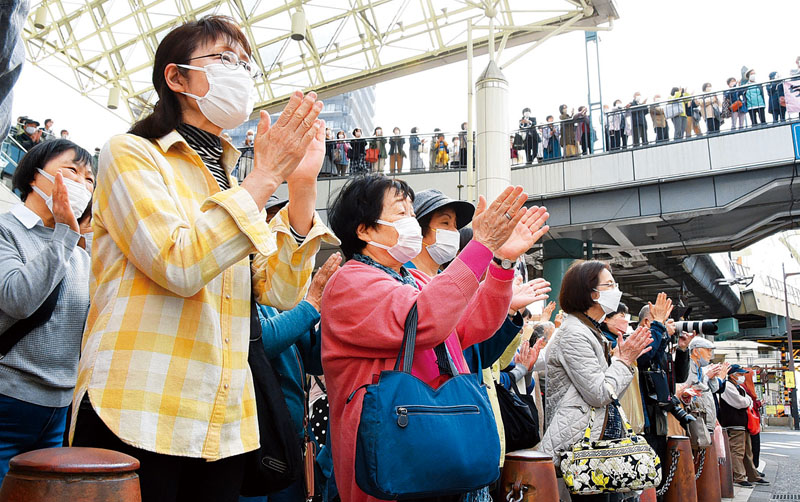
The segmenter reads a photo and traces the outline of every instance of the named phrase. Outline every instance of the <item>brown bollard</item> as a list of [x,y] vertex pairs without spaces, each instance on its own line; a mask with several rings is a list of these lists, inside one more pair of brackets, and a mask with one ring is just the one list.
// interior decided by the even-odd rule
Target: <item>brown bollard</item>
[[639,502],[657,502],[656,488],[648,488],[650,489],[643,490],[639,498]]
[[85,502],[141,502],[139,479],[135,472],[139,467],[139,461],[133,457],[114,451],[96,448],[57,448],[37,450],[18,455],[10,460],[10,468],[0,489],[0,502],[27,502],[50,501]]
[[[721,496],[718,459],[715,446],[713,445],[698,450],[695,472],[702,468],[701,474],[696,480],[696,484],[697,498],[698,502],[721,502]],[[702,458],[702,466],[700,463]],[[702,452],[705,452],[704,457]]]
[[724,498],[734,498],[734,494],[733,473],[731,455],[729,440],[727,433],[723,428],[724,433],[722,434],[724,441],[725,459],[720,459],[719,468],[720,475],[721,495]]
[[559,498],[557,481],[552,457],[543,453],[532,450],[520,450],[506,454],[499,491],[501,501],[522,502],[558,502]]
[[693,457],[689,438],[685,436],[669,436],[667,443],[667,455],[668,463],[662,471],[662,476],[668,476],[673,460],[673,451],[677,450],[679,453],[677,460],[677,465],[674,476],[670,485],[664,496],[664,502],[697,502],[697,495]]

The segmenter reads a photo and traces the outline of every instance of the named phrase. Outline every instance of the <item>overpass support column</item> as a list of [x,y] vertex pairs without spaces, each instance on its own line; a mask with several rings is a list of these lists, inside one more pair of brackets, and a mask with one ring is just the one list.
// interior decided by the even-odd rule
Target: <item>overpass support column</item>
[[508,83],[495,61],[491,60],[476,82],[477,116],[477,157],[476,161],[477,175],[477,195],[483,195],[490,204],[510,183],[511,173],[511,162],[509,154],[508,109]]
[[548,240],[543,242],[543,277],[551,283],[552,292],[550,294],[550,301],[555,301],[557,304],[556,313],[560,307],[558,300],[563,276],[567,270],[575,260],[583,258],[584,242],[578,239],[564,238]]

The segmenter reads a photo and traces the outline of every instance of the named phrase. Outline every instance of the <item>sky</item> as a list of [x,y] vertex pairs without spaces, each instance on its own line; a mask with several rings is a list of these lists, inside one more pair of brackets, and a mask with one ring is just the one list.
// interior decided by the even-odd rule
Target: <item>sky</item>
[[[703,82],[710,82],[716,90],[722,89],[728,76],[739,77],[742,65],[755,69],[759,81],[764,81],[773,70],[786,77],[800,54],[800,37],[797,33],[797,22],[800,17],[800,0],[764,0],[756,4],[749,0],[672,0],[668,3],[649,0],[615,0],[620,17],[611,31],[599,33],[600,67],[603,101],[610,104],[618,98],[628,103],[636,90],[650,98],[657,93],[666,96],[672,86],[682,86],[699,93]],[[587,103],[586,60],[583,31],[554,37],[504,69],[509,85],[509,128],[515,123],[524,107],[529,107],[541,123],[548,114],[556,115],[560,103],[576,108]],[[376,90],[376,124],[388,130],[398,125],[405,134],[415,125],[423,132],[438,128],[454,131],[467,116],[467,64],[460,62],[378,84]],[[14,116],[27,115],[41,121],[52,117],[56,131],[66,128],[74,141],[91,150],[104,144],[111,135],[124,132],[129,125],[104,107],[84,98],[64,84],[33,65],[27,64],[15,89]],[[487,56],[475,59],[473,73],[476,78],[489,61]],[[499,58],[501,64],[524,48],[511,48]],[[769,254],[773,246],[766,246],[758,252]]]

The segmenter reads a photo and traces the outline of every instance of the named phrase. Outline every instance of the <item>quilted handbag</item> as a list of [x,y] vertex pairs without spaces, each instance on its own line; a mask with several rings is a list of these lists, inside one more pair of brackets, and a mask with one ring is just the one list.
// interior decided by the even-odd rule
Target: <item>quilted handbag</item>
[[436,390],[411,374],[414,355],[418,313],[416,303],[407,316],[402,345],[393,370],[382,371],[376,378],[377,382],[357,388],[348,398],[348,404],[361,388],[366,388],[356,442],[355,477],[360,490],[378,499],[392,500],[463,494],[489,485],[499,479],[500,445],[496,422],[481,374],[458,374],[452,363],[451,370],[457,373]]
[[646,489],[658,486],[662,477],[659,457],[642,436],[635,435],[615,395],[613,401],[609,406],[615,406],[619,412],[625,429],[625,436],[619,439],[603,439],[596,441],[591,441],[591,432],[595,419],[595,408],[592,406],[590,420],[583,438],[560,455],[559,464],[565,484],[572,494],[587,495],[611,492],[620,493]]

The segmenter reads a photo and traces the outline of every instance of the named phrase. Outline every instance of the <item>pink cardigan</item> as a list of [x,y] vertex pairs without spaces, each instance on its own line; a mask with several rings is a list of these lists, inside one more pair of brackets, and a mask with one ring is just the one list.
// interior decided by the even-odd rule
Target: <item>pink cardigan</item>
[[421,290],[401,283],[382,270],[354,260],[348,261],[330,280],[323,294],[321,318],[322,340],[321,352],[330,408],[331,443],[336,482],[343,501],[353,502],[375,500],[361,491],[355,482],[354,465],[357,431],[361,413],[362,395],[358,394],[348,405],[344,403],[353,390],[372,381],[382,370],[392,369],[401,345],[406,317],[413,303],[417,302],[419,317],[413,373],[434,387],[441,381],[433,348],[444,341],[460,372],[469,372],[462,349],[490,338],[502,324],[507,314],[512,292],[513,271],[491,266],[485,280],[479,283],[492,258],[492,252],[476,241],[471,241],[445,271],[432,279],[417,270],[411,270]]

